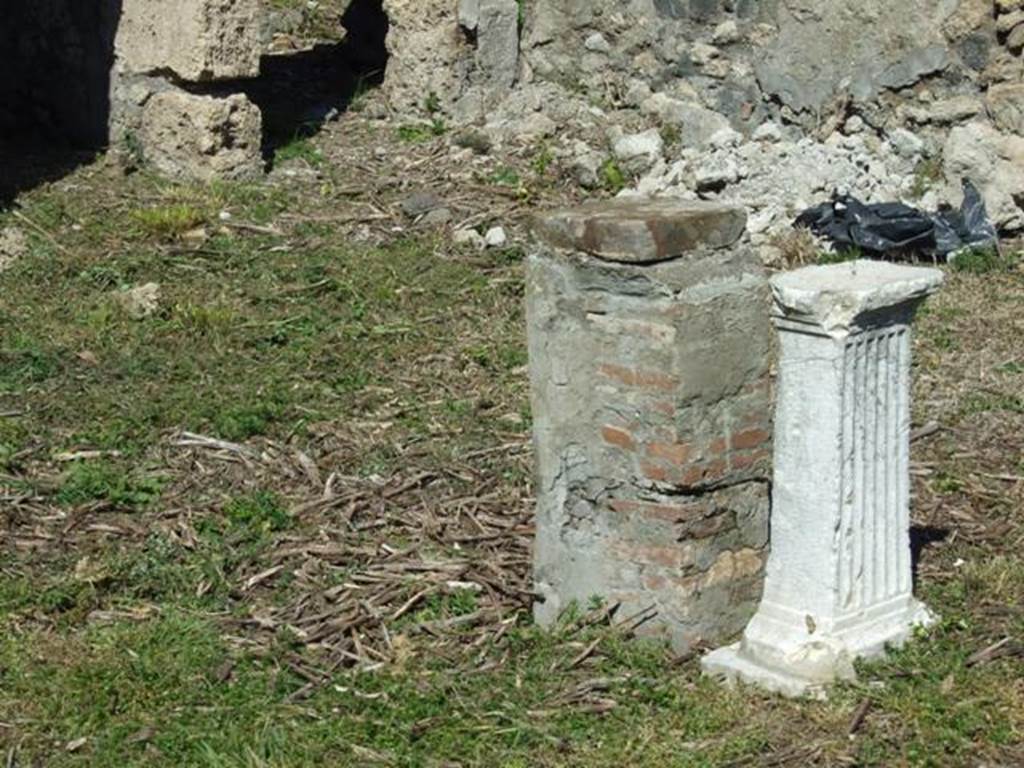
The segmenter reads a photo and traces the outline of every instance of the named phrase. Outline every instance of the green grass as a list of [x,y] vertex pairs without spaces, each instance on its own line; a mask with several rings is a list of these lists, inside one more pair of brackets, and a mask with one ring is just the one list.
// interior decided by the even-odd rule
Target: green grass
[[836,251],[821,251],[818,256],[817,264],[835,264],[858,260],[864,258],[863,254],[859,248],[847,248]]
[[122,467],[106,463],[89,461],[75,465],[67,474],[55,498],[58,504],[70,506],[97,501],[107,502],[117,507],[134,508],[146,506],[159,496],[163,484],[159,477],[135,477]]
[[491,175],[490,180],[492,183],[504,186],[518,187],[521,183],[521,179],[518,173],[515,169],[503,166],[495,170]]
[[956,255],[950,262],[953,271],[977,275],[1008,271],[1014,268],[1019,260],[1019,255],[1008,254],[1004,255],[992,248],[972,248]]
[[161,238],[176,238],[201,225],[206,219],[205,213],[193,205],[178,203],[139,210],[134,213],[134,218],[143,235]]
[[[878,664],[860,667],[860,682],[838,688],[829,703],[784,703],[747,691],[727,691],[697,675],[692,663],[677,669],[661,646],[627,640],[603,630],[544,633],[523,626],[512,630],[504,644],[501,664],[485,674],[457,674],[444,657],[412,656],[400,670],[342,675],[309,697],[295,698],[306,682],[288,667],[295,654],[286,636],[267,654],[252,655],[228,642],[216,623],[172,606],[144,620],[94,624],[71,636],[23,632],[0,637],[0,712],[6,721],[14,714],[31,735],[19,745],[19,755],[51,754],[49,765],[297,766],[321,763],[417,766],[445,760],[466,765],[614,766],[621,765],[719,766],[768,753],[789,728],[830,726],[832,746],[849,746],[844,727],[860,702],[869,701],[869,715],[853,743],[858,765],[964,765],[976,756],[979,742],[989,749],[1013,745],[1020,739],[1018,699],[1001,693],[1020,665],[1008,660],[973,669],[965,666],[970,651],[969,590],[986,588],[992,574],[971,571],[947,587],[941,601],[950,613],[929,635]],[[600,651],[595,662],[583,671],[567,668],[577,650],[596,640]],[[62,747],[84,737],[84,745],[71,754]],[[1020,569],[1019,559],[1001,565]]]
[[435,118],[430,123],[418,123],[402,125],[397,128],[397,135],[402,141],[410,143],[422,143],[438,137],[444,135],[448,129],[444,121],[439,118]]
[[616,194],[622,190],[626,185],[627,179],[625,174],[614,158],[608,158],[602,165],[599,170],[599,177],[604,189],[612,194]]
[[[399,361],[415,359],[426,346],[460,345],[455,329],[443,321],[450,296],[477,305],[481,318],[497,296],[506,306],[517,284],[488,285],[487,275],[475,266],[436,257],[432,242],[399,241],[383,250],[353,249],[342,243],[276,251],[282,240],[274,236],[239,236],[227,231],[212,235],[200,251],[167,253],[162,230],[145,233],[112,253],[89,250],[88,241],[105,242],[122,222],[98,219],[78,236],[87,246],[60,254],[41,243],[1,280],[20,289],[0,293],[0,319],[7,330],[0,348],[0,397],[18,398],[25,415],[0,421],[0,444],[19,445],[33,434],[50,433],[58,450],[82,445],[131,453],[155,444],[168,430],[188,430],[236,441],[276,431],[285,434],[311,421],[343,417],[366,405],[351,396],[374,386],[387,386]],[[203,206],[234,208],[244,220],[263,221],[281,204],[274,192],[174,190],[172,195],[208,195]],[[152,317],[136,322],[115,311],[107,294],[113,286],[152,281],[162,284],[161,309]],[[61,204],[43,199],[32,216],[47,220],[47,206]],[[52,214],[55,221],[81,212]],[[461,345],[474,346],[472,330]],[[506,312],[501,323],[515,322]]]
[[920,161],[915,169],[913,184],[910,193],[913,198],[920,199],[944,177],[941,158],[928,158]]
[[275,150],[274,157],[274,165],[285,163],[289,161],[300,160],[304,161],[313,168],[322,167],[324,160],[322,152],[312,142],[309,138],[299,135]]
[[232,524],[252,527],[265,532],[280,531],[290,526],[292,520],[274,493],[265,491],[261,491],[246,496],[232,499],[225,509],[225,514]]
[[[465,560],[486,575],[509,553],[490,543],[451,545],[442,530],[462,520],[475,537],[471,503],[503,493],[490,514],[503,515],[530,507],[530,460],[502,453],[529,432],[521,249],[459,255],[437,240],[396,237],[378,248],[354,244],[322,220],[347,201],[248,185],[177,186],[136,175],[114,189],[49,188],[24,197],[21,210],[55,239],[31,235],[31,252],[0,277],[0,414],[0,468],[6,546],[0,556],[0,753],[15,765],[285,767],[312,765],[716,768],[733,765],[957,766],[1018,764],[1024,739],[1024,658],[1011,656],[969,666],[971,655],[1005,637],[1024,638],[1024,569],[1014,484],[1001,480],[980,494],[978,470],[1009,472],[975,458],[1003,454],[1024,409],[1012,389],[987,389],[967,376],[977,370],[1015,387],[1021,368],[1009,318],[1019,317],[1021,289],[1011,273],[951,274],[949,284],[921,318],[918,359],[926,390],[918,405],[951,420],[948,454],[923,444],[931,473],[915,486],[915,512],[956,535],[924,555],[917,591],[942,618],[935,627],[883,661],[859,667],[859,682],[838,686],[828,702],[788,701],[753,691],[724,689],[661,645],[565,619],[552,633],[533,628],[526,608],[509,610],[503,631],[475,632],[460,623],[432,638],[421,627],[467,617],[491,605],[490,586],[466,586],[457,571],[388,626],[394,655],[387,666],[341,664],[280,618],[305,600],[330,613],[332,590],[348,589],[366,556],[379,565],[409,547],[429,559]],[[162,306],[152,317],[133,321],[110,307],[111,289],[153,281],[162,285]],[[387,495],[388,481],[411,473],[429,472],[452,487],[443,509],[428,487],[412,487],[409,508]],[[242,452],[190,452],[176,445],[182,429],[243,445]],[[281,554],[297,542],[345,544],[335,560]],[[273,226],[278,234],[215,228],[222,209],[240,221]],[[396,587],[399,606],[423,587],[416,572]],[[179,237],[194,220],[211,231],[198,244]],[[323,477],[304,479],[300,452],[314,457]],[[97,458],[61,462],[60,452],[102,451]],[[288,566],[251,589],[252,578],[279,564]],[[867,715],[852,736],[849,722],[866,701]],[[312,499],[333,502],[316,515],[304,505]],[[984,365],[966,355],[994,346]],[[955,398],[942,388],[964,376]],[[422,515],[391,527],[413,508]],[[310,687],[309,669],[324,678]]]

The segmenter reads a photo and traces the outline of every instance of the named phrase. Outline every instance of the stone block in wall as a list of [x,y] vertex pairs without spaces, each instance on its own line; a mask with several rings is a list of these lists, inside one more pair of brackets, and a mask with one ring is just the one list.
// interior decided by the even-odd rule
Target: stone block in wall
[[383,7],[388,17],[389,27],[386,43],[389,56],[383,88],[393,109],[406,114],[426,111],[428,106],[450,109],[466,90],[474,64],[473,50],[460,27],[454,2],[450,0],[384,0]]
[[535,230],[541,245],[528,261],[527,298],[531,378],[538,471],[538,499],[535,584],[543,599],[534,612],[539,623],[549,624],[574,601],[585,607],[594,595],[620,607],[622,617],[651,608],[656,614],[643,631],[668,638],[679,651],[701,641],[717,641],[741,631],[758,603],[767,542],[770,416],[768,291],[758,259],[738,244],[746,216],[736,208],[676,201],[614,201],[539,217]]
[[952,128],[943,149],[944,170],[948,186],[947,199],[955,199],[955,193],[960,187],[961,179],[966,178],[972,181],[982,193],[991,219],[1001,232],[1024,230],[1024,136],[998,132],[989,122],[975,121]]
[[754,66],[764,91],[795,111],[814,115],[825,110],[838,91],[845,90],[855,101],[869,101],[886,89],[897,89],[912,85],[926,75],[942,71],[951,64],[951,55],[942,26],[958,6],[955,0],[937,4],[931,0],[909,0],[900,4],[877,0],[851,4],[845,0],[823,0],[805,7],[779,6],[777,36],[768,43]]
[[145,163],[161,173],[172,178],[205,182],[215,179],[247,179],[259,176],[263,169],[261,150],[262,123],[260,110],[243,95],[237,94],[221,98],[193,94],[176,89],[167,89],[151,95],[141,109],[137,138]]
[[996,127],[1003,131],[1024,136],[1024,83],[1000,83],[989,88],[986,95],[986,106],[988,113]]
[[116,43],[119,70],[124,73],[141,74],[169,74],[174,78],[191,82],[200,82],[254,77],[259,74],[261,48],[259,37],[259,0],[123,0],[122,15]]

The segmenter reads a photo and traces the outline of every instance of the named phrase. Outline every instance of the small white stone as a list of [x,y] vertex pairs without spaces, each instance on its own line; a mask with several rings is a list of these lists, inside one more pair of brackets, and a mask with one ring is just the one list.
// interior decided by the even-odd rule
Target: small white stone
[[639,134],[620,135],[612,141],[612,150],[615,158],[621,162],[624,169],[630,173],[634,174],[646,171],[654,165],[663,157],[664,142],[658,129],[651,129]]
[[783,137],[782,129],[777,123],[769,121],[762,124],[753,132],[752,137],[755,141],[762,141],[774,143],[782,141]]
[[777,210],[770,208],[766,208],[751,215],[748,220],[748,231],[753,235],[760,234],[766,231],[774,221],[778,214]]
[[486,245],[484,237],[479,234],[476,230],[469,228],[457,230],[452,234],[453,242],[457,245],[468,245],[482,250]]
[[697,65],[706,65],[721,55],[721,51],[715,47],[704,43],[696,43],[691,47],[689,52],[692,59]]
[[155,283],[148,283],[125,290],[115,292],[114,298],[129,316],[137,320],[144,319],[154,314],[158,310],[161,292],[159,284]]
[[712,35],[712,41],[717,45],[724,45],[736,42],[740,39],[740,32],[736,20],[727,20],[716,27]]
[[647,82],[637,79],[630,79],[626,90],[625,99],[628,104],[633,106],[638,107],[653,94],[650,86]]
[[695,176],[696,185],[698,190],[709,190],[735,183],[740,177],[739,168],[733,160],[727,156],[713,156],[699,166],[696,171]]
[[715,132],[709,139],[709,145],[714,148],[721,149],[737,147],[742,142],[743,138],[741,134],[730,127],[723,127]]
[[612,47],[602,33],[595,32],[586,38],[584,45],[587,50],[598,53],[609,53]]
[[857,134],[863,131],[865,127],[865,123],[862,117],[858,115],[853,115],[846,120],[844,127],[845,132],[850,135]]
[[489,229],[484,236],[484,242],[487,247],[492,248],[497,248],[505,246],[508,239],[504,228],[500,226],[496,226]]
[[902,128],[897,128],[890,132],[888,136],[889,142],[896,154],[907,159],[914,159],[919,157],[923,154],[925,145],[923,140],[909,130]]
[[24,232],[18,228],[13,227],[0,230],[0,273],[11,267],[14,263],[28,252],[28,239]]
[[621,136],[613,141],[613,152],[616,158],[622,160],[629,160],[639,157],[646,157],[652,160],[661,156],[664,146],[664,142],[658,130],[652,128],[642,133],[632,134]]

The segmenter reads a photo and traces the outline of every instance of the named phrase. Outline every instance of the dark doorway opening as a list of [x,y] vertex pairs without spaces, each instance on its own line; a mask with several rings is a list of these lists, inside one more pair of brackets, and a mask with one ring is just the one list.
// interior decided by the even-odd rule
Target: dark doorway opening
[[262,111],[264,128],[263,152],[270,162],[279,148],[296,140],[316,134],[325,123],[350,108],[355,100],[383,81],[388,59],[386,44],[389,22],[381,0],[354,0],[341,18],[340,42],[318,44],[307,50],[270,54],[263,57],[260,78],[216,85],[217,93],[244,92]]
[[0,50],[4,59],[0,68],[0,207],[6,207],[19,192],[60,177],[93,158],[96,151],[107,146],[110,111],[111,72],[114,65],[114,47],[122,0],[33,0],[29,2],[6,3],[0,31]]

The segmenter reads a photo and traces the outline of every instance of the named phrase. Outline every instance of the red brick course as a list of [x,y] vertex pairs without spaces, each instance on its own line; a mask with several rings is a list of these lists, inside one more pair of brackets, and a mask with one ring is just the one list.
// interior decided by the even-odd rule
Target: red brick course
[[660,372],[624,366],[608,363],[599,363],[598,372],[605,377],[631,388],[644,389],[656,391],[673,391],[679,384],[677,379]]
[[607,444],[629,451],[633,451],[636,447],[636,443],[632,434],[623,429],[609,425],[602,426],[602,437]]

